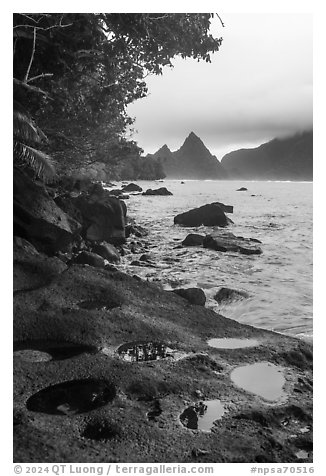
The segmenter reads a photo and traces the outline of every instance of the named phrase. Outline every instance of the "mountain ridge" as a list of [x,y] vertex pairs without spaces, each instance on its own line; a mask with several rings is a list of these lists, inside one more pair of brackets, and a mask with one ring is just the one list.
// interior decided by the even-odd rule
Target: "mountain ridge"
[[309,130],[284,138],[275,138],[255,148],[248,149],[244,148],[233,151],[225,155],[221,160],[221,164],[228,173],[231,178],[238,179],[253,179],[296,180],[312,180],[313,176],[313,131]]
[[146,155],[160,161],[167,179],[219,179],[270,180],[313,180],[313,130],[307,130],[285,138],[275,138],[254,148],[243,148],[227,153],[220,162],[209,150],[201,139],[193,131],[189,134],[180,148],[172,152],[166,143],[153,154]]

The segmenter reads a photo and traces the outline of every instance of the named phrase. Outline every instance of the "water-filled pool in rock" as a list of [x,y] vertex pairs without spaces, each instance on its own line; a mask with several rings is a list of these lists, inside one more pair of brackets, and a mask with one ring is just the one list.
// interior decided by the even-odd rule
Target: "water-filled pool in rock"
[[210,431],[214,425],[214,422],[222,418],[225,412],[223,405],[220,400],[212,400],[210,401],[203,401],[196,403],[184,410],[184,411],[180,416],[180,421],[186,428],[190,429],[206,431]]
[[285,379],[283,375],[283,369],[268,362],[258,362],[260,363],[251,364],[239,367],[238,367],[232,371],[230,377],[234,384],[251,393],[253,393],[271,402],[282,401],[286,400],[286,395],[283,389],[285,383]]
[[124,344],[119,347],[117,351],[120,357],[130,362],[137,362],[159,360],[171,356],[170,349],[164,343],[160,342],[143,342],[138,341]]
[[108,381],[99,379],[90,379],[67,381],[44,388],[29,398],[26,404],[28,410],[38,412],[56,415],[65,415],[69,416],[90,411],[94,409],[105,405],[114,399],[116,392],[115,386]]
[[233,338],[214,338],[207,341],[207,344],[212,347],[220,349],[231,349],[251,347],[260,345],[259,341],[255,339]]

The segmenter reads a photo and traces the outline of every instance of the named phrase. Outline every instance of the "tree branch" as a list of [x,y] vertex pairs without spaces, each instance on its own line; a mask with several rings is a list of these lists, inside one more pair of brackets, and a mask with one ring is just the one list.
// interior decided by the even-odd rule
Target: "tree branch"
[[26,83],[30,83],[32,81],[36,80],[40,78],[48,77],[52,77],[53,75],[53,73],[42,73],[42,74],[35,76],[27,80]]
[[28,82],[28,78],[33,61],[35,52],[36,38],[36,28],[34,28],[33,43],[32,52],[30,60],[26,73],[24,80],[25,84],[26,83]]
[[225,27],[225,25],[222,20],[219,14],[217,13],[215,13],[216,15],[219,19],[221,23],[222,27]]
[[13,78],[14,84],[17,84],[15,85],[23,87],[26,89],[31,92],[33,92],[41,94],[52,100],[52,99],[48,94],[48,93],[37,87],[29,85],[24,81],[18,80],[17,78]]

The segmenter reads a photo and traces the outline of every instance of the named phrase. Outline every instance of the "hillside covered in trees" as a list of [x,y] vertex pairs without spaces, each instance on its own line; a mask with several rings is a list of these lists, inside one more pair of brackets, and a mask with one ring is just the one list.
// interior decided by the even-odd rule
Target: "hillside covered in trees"
[[[177,56],[193,58],[209,62],[211,53],[218,51],[222,40],[211,35],[209,29],[213,14],[119,13],[43,13],[23,14],[14,14],[13,40],[14,86],[14,154],[16,167],[31,166],[37,174],[45,179],[51,179],[58,174],[75,173],[81,169],[101,170],[111,174],[125,172],[129,176],[134,166],[137,170],[142,151],[130,137],[133,120],[126,113],[127,105],[147,95],[146,76],[153,74],[162,74],[164,67],[172,67],[172,59]],[[153,170],[145,173],[150,175],[158,171]]]

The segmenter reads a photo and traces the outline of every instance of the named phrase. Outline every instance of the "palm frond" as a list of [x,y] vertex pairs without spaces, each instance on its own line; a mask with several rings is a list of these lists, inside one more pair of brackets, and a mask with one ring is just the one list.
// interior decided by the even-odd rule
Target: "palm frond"
[[47,138],[43,132],[36,126],[31,118],[26,114],[21,111],[15,109],[13,113],[13,123],[14,137],[19,141],[36,143],[40,143],[47,140]]
[[14,140],[14,160],[19,164],[28,164],[32,168],[36,175],[44,181],[49,182],[53,181],[56,175],[55,168],[53,163],[53,159],[48,155],[25,144],[19,141]]

